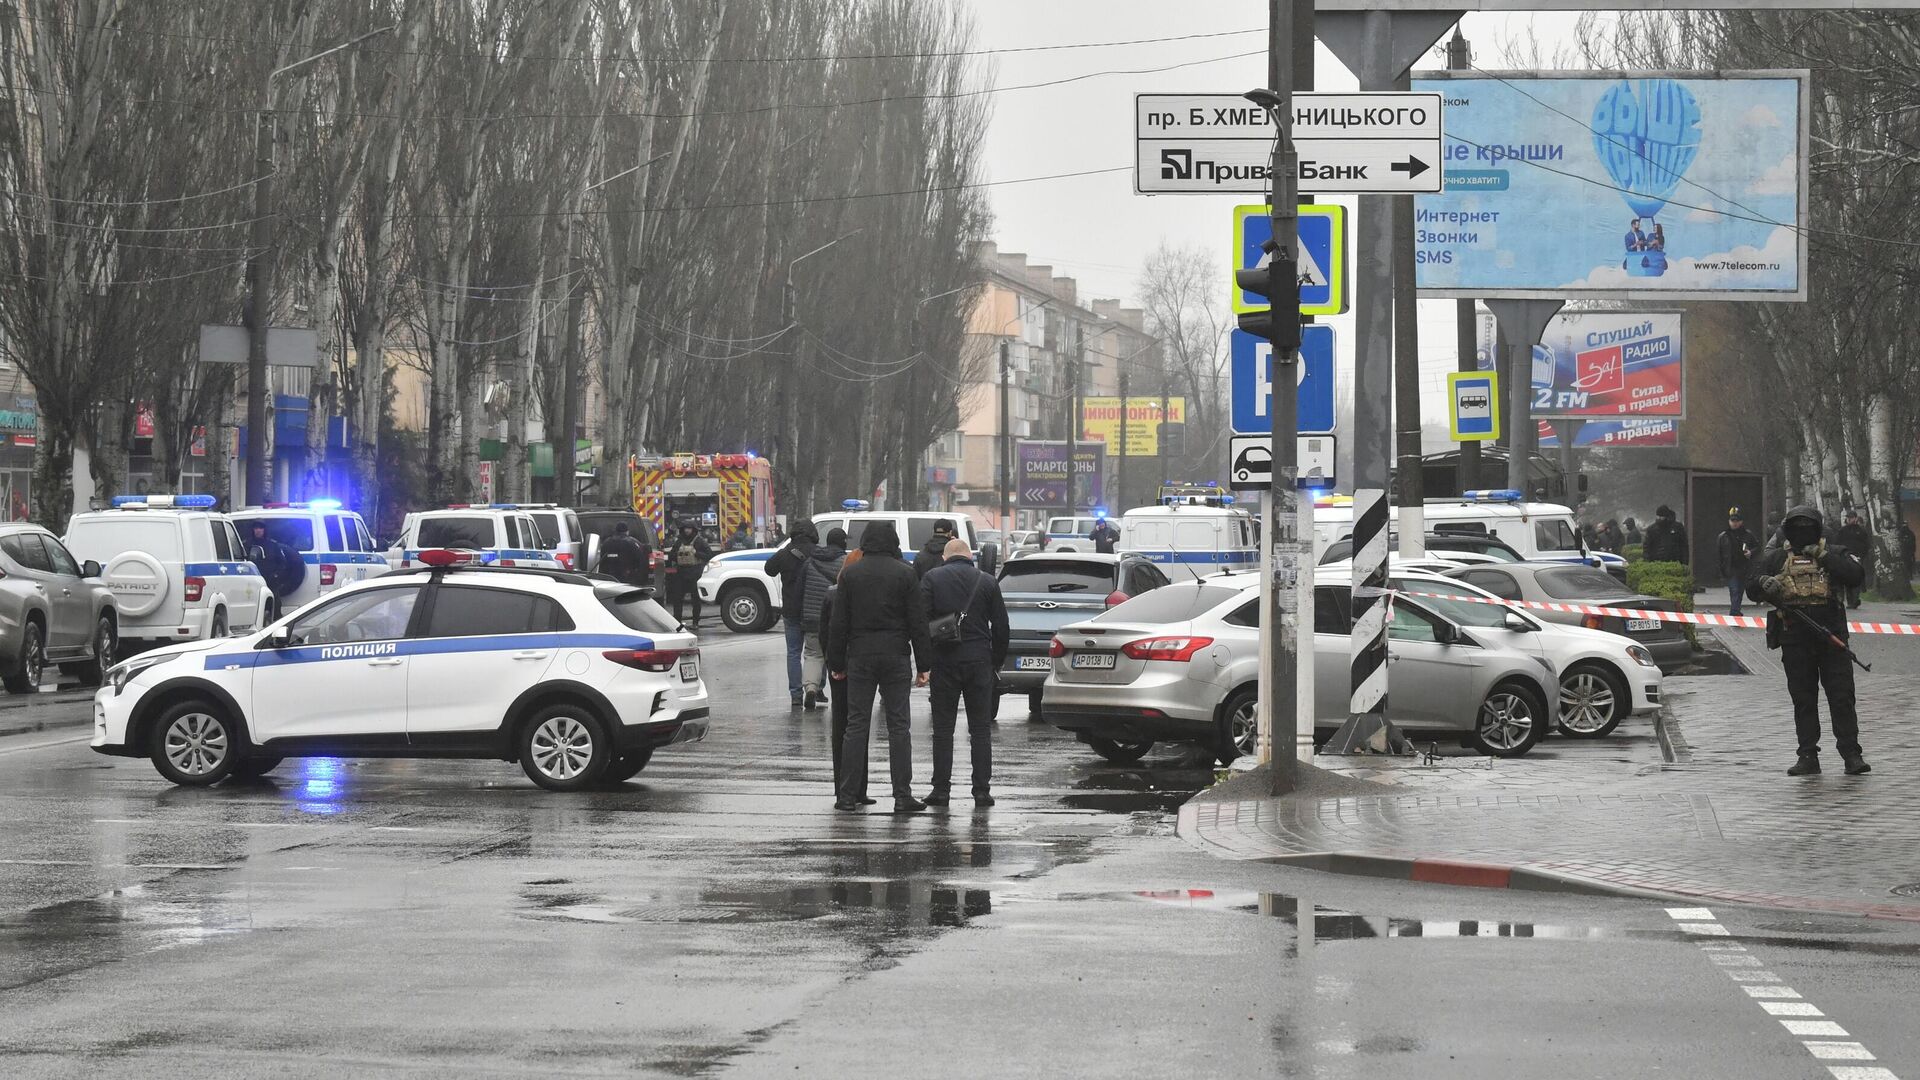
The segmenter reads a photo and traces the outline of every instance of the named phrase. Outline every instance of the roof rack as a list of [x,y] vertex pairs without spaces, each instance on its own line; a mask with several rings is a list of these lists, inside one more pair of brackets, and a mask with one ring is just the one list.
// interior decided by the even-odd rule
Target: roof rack
[[599,583],[617,580],[607,575],[531,567],[507,567],[479,564],[456,564],[445,566],[404,567],[376,575],[373,579],[414,575],[424,573],[437,577],[452,573],[474,573],[496,575],[536,576],[563,583],[590,586]]

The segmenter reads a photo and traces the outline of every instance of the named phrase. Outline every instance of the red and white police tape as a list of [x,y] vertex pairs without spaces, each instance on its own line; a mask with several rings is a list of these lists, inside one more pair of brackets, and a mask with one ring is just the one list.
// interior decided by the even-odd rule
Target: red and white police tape
[[[1397,590],[1411,597],[1446,599],[1567,613],[1622,617],[1635,620],[1653,620],[1701,625],[1764,629],[1767,621],[1762,617],[1623,608],[1580,604],[1529,601],[1467,595],[1440,594],[1407,590]],[[1920,624],[1865,622],[1848,622],[1848,630],[1853,633],[1920,636]]]

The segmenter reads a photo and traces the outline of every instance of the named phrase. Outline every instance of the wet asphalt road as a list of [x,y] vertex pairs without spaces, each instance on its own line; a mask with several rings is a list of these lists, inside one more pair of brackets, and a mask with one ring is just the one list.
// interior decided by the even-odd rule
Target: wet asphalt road
[[[707,744],[665,751],[623,791],[568,796],[540,792],[504,762],[291,761],[268,780],[199,791],[168,787],[146,762],[93,756],[76,726],[0,739],[0,1077],[557,1076],[1022,1077],[1179,1075],[1356,1077],[1826,1077],[1831,1063],[1920,1078],[1920,1036],[1911,1020],[1920,980],[1920,928],[1728,908],[1676,919],[1658,904],[1367,881],[1214,860],[1173,837],[1172,811],[1211,771],[1168,751],[1128,769],[1104,765],[1062,734],[1010,715],[1000,726],[1000,805],[904,818],[832,812],[823,715],[787,711],[778,636],[715,635],[706,644],[717,724]],[[0,732],[28,714],[54,724],[86,716],[72,698],[0,710]],[[1816,1036],[1855,1056],[1821,1061],[1802,1042]],[[916,697],[916,758],[926,772],[924,695]],[[1817,1026],[1795,1036],[1766,1003]]]

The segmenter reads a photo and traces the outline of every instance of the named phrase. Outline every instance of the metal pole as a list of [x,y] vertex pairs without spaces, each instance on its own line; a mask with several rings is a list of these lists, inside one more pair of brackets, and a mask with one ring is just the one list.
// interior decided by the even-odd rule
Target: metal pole
[[[1476,312],[1475,302],[1470,299],[1456,301],[1456,342],[1458,371],[1467,372],[1478,371]],[[1481,446],[1479,441],[1470,440],[1459,444],[1459,466],[1456,472],[1456,493],[1482,487],[1480,478]],[[1468,43],[1457,27],[1447,47],[1447,69],[1464,70],[1470,67],[1471,53]]]
[[1531,412],[1532,395],[1531,372],[1533,349],[1542,339],[1547,324],[1565,303],[1561,299],[1529,299],[1525,300],[1491,300],[1486,304],[1498,321],[1500,334],[1507,346],[1510,413],[1509,455],[1507,486],[1522,493],[1524,500],[1532,501],[1531,461],[1537,447],[1537,427]]
[[[1392,271],[1393,283],[1393,353],[1397,468],[1396,499],[1398,506],[1399,554],[1407,559],[1424,556],[1424,504],[1423,443],[1415,263],[1414,196],[1390,196],[1395,206]],[[1410,77],[1404,70],[1392,81],[1394,90],[1410,90]]]
[[[1301,553],[1301,565],[1295,597],[1296,657],[1304,656],[1306,662],[1297,662],[1295,670],[1296,694],[1296,755],[1299,761],[1312,761],[1316,713],[1315,708],[1313,614],[1314,567],[1316,559],[1313,522],[1314,508],[1312,499],[1296,498],[1298,539]],[[1313,91],[1315,83],[1316,11],[1313,3],[1295,3],[1293,14],[1293,90]],[[1311,195],[1296,193],[1296,202],[1303,205],[1313,202]],[[1274,748],[1276,753],[1285,753],[1283,738]],[[1302,318],[1303,325],[1313,320]]]
[[1128,393],[1129,385],[1126,370],[1123,363],[1118,373],[1118,392],[1120,404],[1119,433],[1119,450],[1114,492],[1105,493],[1104,499],[1110,511],[1117,506],[1123,513],[1126,507],[1127,442],[1129,433],[1128,412],[1129,404]]
[[1077,327],[1076,332],[1076,351],[1071,367],[1072,384],[1071,407],[1068,429],[1068,513],[1076,517],[1082,508],[1081,487],[1077,466],[1078,444],[1080,440],[1082,401],[1083,366],[1085,358],[1085,340],[1084,327]]
[[[1003,340],[999,346],[999,420],[998,443],[999,471],[998,475],[1000,528],[1010,542],[1013,526],[1010,522],[1011,512],[1011,460],[1009,399],[1010,395],[1010,343]],[[1010,554],[1012,548],[1007,544],[1002,544]]]
[[[1299,308],[1296,254],[1298,239],[1298,160],[1291,138],[1294,79],[1294,39],[1297,4],[1312,8],[1312,0],[1270,0],[1268,87],[1280,100],[1272,115],[1276,126],[1270,165],[1270,221],[1273,243],[1274,288],[1271,295],[1277,341],[1273,344],[1271,473],[1262,531],[1267,544],[1267,600],[1262,627],[1267,661],[1263,673],[1268,680],[1258,694],[1264,726],[1262,742],[1270,755],[1271,793],[1284,796],[1297,787],[1297,757],[1284,734],[1296,731],[1298,653],[1300,637],[1297,583],[1302,570],[1302,538],[1298,531],[1296,374]],[[1293,328],[1280,329],[1287,318],[1295,321]],[[1304,636],[1311,649],[1311,631]]]

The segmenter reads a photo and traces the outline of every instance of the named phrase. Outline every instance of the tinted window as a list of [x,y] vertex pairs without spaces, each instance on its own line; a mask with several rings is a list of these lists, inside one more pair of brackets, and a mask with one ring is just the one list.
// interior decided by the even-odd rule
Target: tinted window
[[1254,600],[1247,603],[1238,608],[1227,616],[1224,621],[1237,626],[1258,628],[1260,619],[1260,600]]
[[535,633],[572,629],[572,624],[558,605],[547,597],[513,590],[447,585],[436,593],[424,637],[455,637]]
[[1556,599],[1614,598],[1629,594],[1625,587],[1605,572],[1586,567],[1569,567],[1564,569],[1549,569],[1537,571],[1534,578],[1544,593]]
[[1578,539],[1571,527],[1564,519],[1542,519],[1535,522],[1534,532],[1537,549],[1542,552],[1561,551],[1577,551],[1580,547]]
[[1394,640],[1434,642],[1439,641],[1434,622],[1423,613],[1403,604],[1396,604],[1393,608],[1388,633],[1389,638]]
[[29,532],[15,532],[0,538],[0,549],[16,562],[26,569],[50,573],[53,568],[40,541],[38,534]]
[[336,515],[327,515],[324,519],[324,526],[326,531],[329,551],[343,551],[350,550],[341,532],[341,519]]
[[236,554],[236,558],[244,556],[246,546],[242,544],[238,533],[230,522],[223,522],[220,528],[228,538],[230,547]]
[[1488,536],[1488,530],[1486,524],[1482,522],[1442,522],[1431,525],[1432,531],[1439,533],[1451,533],[1463,535],[1480,536]]
[[238,555],[226,530],[221,523],[215,522],[211,524],[214,553],[217,560],[224,562],[237,560]]
[[1157,589],[1130,599],[1104,612],[1094,621],[1116,621],[1150,623],[1182,622],[1189,621],[1237,596],[1241,589],[1218,586],[1190,587]]
[[44,546],[55,573],[79,577],[80,569],[76,561],[59,541],[45,534],[35,534]]
[[530,514],[539,531],[540,539],[539,546],[545,549],[553,549],[560,546],[561,528],[558,512],[548,512]]
[[320,605],[297,618],[289,626],[289,642],[293,645],[311,645],[398,639],[404,636],[420,592],[420,586],[409,585],[358,592]]
[[645,591],[617,585],[601,584],[595,586],[595,594],[605,608],[626,627],[645,633],[670,633],[678,630],[678,623],[663,607],[648,596]]
[[302,553],[316,550],[312,525],[310,519],[287,517],[250,517],[239,516],[235,519],[243,544],[253,544],[253,528],[256,523],[264,525],[269,537]]
[[1008,594],[1070,594],[1079,593],[1103,597],[1115,589],[1115,568],[1108,565],[1077,563],[1029,557],[1007,563],[1001,578],[1002,592]]
[[1349,609],[1349,592],[1346,588],[1328,587],[1314,589],[1314,633],[1321,634],[1348,635],[1352,632]]
[[1053,633],[1069,623],[1077,623],[1087,619],[1092,609],[1084,604],[1067,604],[1051,609],[1043,609],[1027,604],[1015,602],[1008,605],[1009,629],[1014,632]]
[[1480,596],[1456,583],[1426,579],[1403,581],[1397,580],[1391,581],[1394,588],[1421,594],[1420,602],[1453,622],[1467,626],[1502,627],[1510,609],[1500,604],[1438,598],[1432,594],[1447,596]]
[[439,517],[419,520],[415,546],[419,548],[460,548],[483,549],[496,547],[494,519],[487,517]]
[[352,518],[353,530],[357,534],[361,546],[359,550],[371,552],[377,550],[374,540],[362,521]]
[[1504,571],[1488,570],[1475,570],[1458,575],[1460,579],[1502,598],[1517,600],[1523,597],[1518,585],[1512,575]]

